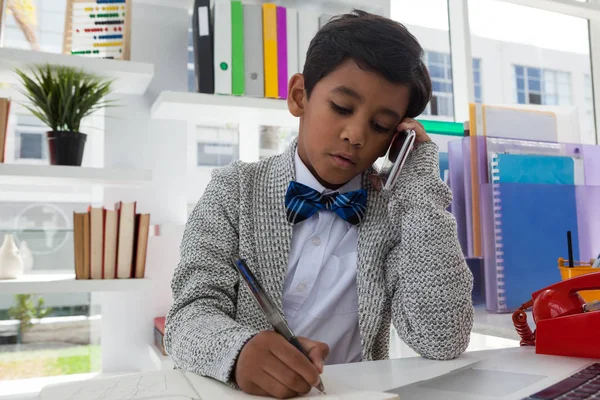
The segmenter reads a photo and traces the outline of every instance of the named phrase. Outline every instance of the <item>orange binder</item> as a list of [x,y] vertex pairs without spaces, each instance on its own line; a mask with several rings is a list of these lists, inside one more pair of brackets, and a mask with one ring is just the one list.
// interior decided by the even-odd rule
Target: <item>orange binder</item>
[[277,31],[276,8],[276,4],[263,4],[263,31],[264,53],[264,69],[265,91],[265,97],[270,98],[278,98],[278,69],[277,46]]

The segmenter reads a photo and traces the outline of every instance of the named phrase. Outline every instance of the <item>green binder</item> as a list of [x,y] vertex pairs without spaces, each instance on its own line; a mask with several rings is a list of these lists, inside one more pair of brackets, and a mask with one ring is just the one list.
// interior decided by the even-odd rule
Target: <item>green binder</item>
[[245,94],[245,90],[244,83],[245,79],[244,70],[244,35],[243,12],[243,8],[242,1],[231,1],[231,13],[232,35],[232,94],[240,96]]

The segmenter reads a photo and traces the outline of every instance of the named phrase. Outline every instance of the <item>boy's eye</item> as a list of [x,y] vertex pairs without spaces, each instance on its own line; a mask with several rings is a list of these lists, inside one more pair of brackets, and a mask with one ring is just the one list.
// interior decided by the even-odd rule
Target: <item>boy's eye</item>
[[344,107],[342,107],[333,102],[329,102],[331,103],[331,108],[337,113],[341,115],[350,115],[352,112],[352,110]]
[[386,133],[390,131],[391,129],[378,124],[379,123],[373,122],[372,125],[375,131],[383,133]]

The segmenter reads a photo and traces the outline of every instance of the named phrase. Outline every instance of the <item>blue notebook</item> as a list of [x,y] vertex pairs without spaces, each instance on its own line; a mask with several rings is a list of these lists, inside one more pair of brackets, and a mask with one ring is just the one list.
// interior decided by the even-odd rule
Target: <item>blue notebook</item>
[[579,245],[575,185],[499,183],[493,185],[493,221],[496,231],[487,234],[487,240],[492,240],[495,251],[495,265],[490,265],[492,276],[495,276],[495,282],[486,282],[486,286],[493,285],[492,291],[496,292],[496,304],[490,304],[490,297],[487,302],[487,308],[492,311],[507,312],[513,311],[530,299],[533,292],[560,281],[561,277],[557,261],[559,257],[568,258],[567,231],[571,230],[574,260],[579,260]]
[[495,154],[492,160],[492,181],[500,183],[510,182],[521,183],[554,184],[575,185],[575,167],[573,158],[565,156],[537,155],[523,154],[509,154],[502,153]]

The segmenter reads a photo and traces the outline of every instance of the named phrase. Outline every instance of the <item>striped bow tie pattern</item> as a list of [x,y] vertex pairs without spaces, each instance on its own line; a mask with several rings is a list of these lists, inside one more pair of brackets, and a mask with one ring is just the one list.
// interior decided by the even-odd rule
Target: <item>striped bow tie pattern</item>
[[295,224],[303,221],[309,218],[317,212],[321,210],[329,210],[335,212],[339,217],[352,224],[358,226],[364,217],[366,212],[367,198],[367,191],[362,189],[341,194],[337,193],[324,195],[309,187],[295,181],[291,181],[288,187],[285,199],[285,203],[287,210],[287,218],[290,223]]

